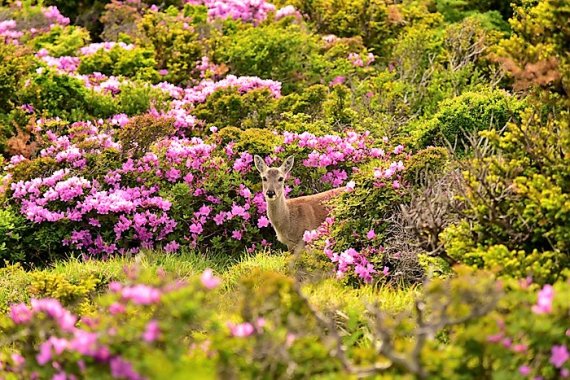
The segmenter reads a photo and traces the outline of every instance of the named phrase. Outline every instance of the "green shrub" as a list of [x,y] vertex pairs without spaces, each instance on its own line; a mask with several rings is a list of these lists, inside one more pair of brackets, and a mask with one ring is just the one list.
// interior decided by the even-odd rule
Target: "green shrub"
[[305,114],[315,118],[322,116],[323,110],[323,103],[329,93],[329,89],[323,85],[315,85],[308,87],[299,92],[292,93],[277,100],[276,113],[280,115],[285,112],[288,112],[292,114]]
[[156,116],[148,115],[138,115],[131,118],[117,133],[117,138],[121,144],[124,152],[135,158],[140,157],[146,153],[150,146],[158,142],[163,138],[172,136],[176,131],[173,119],[154,117]]
[[164,76],[164,80],[177,84],[189,84],[193,78],[197,78],[199,73],[195,69],[196,65],[205,53],[205,46],[207,42],[200,39],[192,18],[186,17],[181,13],[172,13],[152,12],[147,14],[138,22],[138,27],[144,37],[141,37],[145,43],[153,47],[158,68],[165,69],[169,72]]
[[336,1],[330,0],[320,0],[308,2],[295,0],[291,3],[314,24],[319,33],[326,34],[333,34],[340,37],[347,37],[362,36],[365,45],[374,49],[377,54],[382,54],[387,50],[390,40],[396,33],[400,24],[405,18],[399,6],[389,6],[386,2],[379,0],[368,1],[364,0],[353,1],[347,0]]
[[32,105],[38,114],[50,117],[58,117],[74,121],[83,119],[88,112],[90,106],[86,98],[87,91],[82,81],[64,74],[60,74],[50,70],[45,71],[31,76],[28,84],[20,89],[19,98],[22,103],[27,103]]
[[6,262],[20,262],[25,260],[25,253],[22,248],[22,243],[25,235],[28,231],[24,217],[12,208],[6,207],[0,211],[0,263]]
[[35,38],[32,42],[35,49],[38,50],[43,48],[48,51],[50,56],[56,57],[76,55],[79,49],[84,46],[90,41],[90,37],[88,31],[80,27],[74,26],[69,26],[63,27],[58,25],[50,29],[49,33],[43,34]]
[[432,176],[438,176],[445,172],[446,167],[450,160],[449,153],[445,148],[439,147],[429,147],[422,150],[411,156],[410,160],[407,163],[406,171],[404,174],[404,178],[412,184],[420,184],[422,180],[427,179]]
[[446,250],[457,259],[479,267],[499,269],[502,275],[517,277],[532,276],[539,283],[551,282],[560,276],[562,269],[569,265],[570,208],[569,193],[570,173],[566,162],[570,146],[570,134],[566,120],[542,120],[528,110],[523,116],[523,122],[508,124],[505,133],[501,135],[496,131],[487,131],[483,133],[494,150],[489,152],[476,151],[473,158],[467,160],[464,173],[465,188],[460,198],[466,203],[462,214],[465,220],[446,231]]
[[259,89],[240,94],[235,88],[229,88],[216,91],[207,98],[206,102],[197,105],[192,113],[199,119],[204,121],[208,124],[220,128],[231,126],[243,129],[252,128],[263,128],[267,127],[271,119],[275,105],[275,101],[273,96],[268,89]]
[[287,94],[300,88],[303,83],[313,83],[319,79],[320,68],[323,64],[319,62],[318,52],[318,42],[315,37],[309,34],[296,24],[288,25],[279,23],[255,27],[245,28],[222,38],[219,46],[215,51],[215,62],[226,63],[234,75],[245,76],[257,76],[263,79],[270,79],[280,81],[283,85],[282,92]]
[[23,79],[32,67],[33,60],[30,56],[28,51],[24,48],[16,46],[0,41],[0,92],[2,95],[0,98],[0,114],[8,114],[17,103],[17,95],[23,83]]
[[124,76],[143,80],[154,81],[158,79],[158,73],[155,68],[156,64],[153,50],[137,47],[130,49],[125,49],[118,45],[109,50],[100,49],[93,54],[81,57],[81,62],[78,69],[80,74],[89,74],[95,72],[99,72],[106,75]]
[[130,81],[120,86],[120,93],[115,97],[116,113],[124,113],[130,116],[148,112],[152,107],[159,111],[165,110],[167,106],[168,95],[161,90],[150,86],[149,83],[142,81]]
[[449,143],[460,152],[466,149],[467,138],[470,134],[489,129],[501,130],[509,121],[513,120],[522,109],[524,103],[505,92],[500,90],[489,91],[467,92],[455,98],[444,101],[440,104],[440,110],[427,120],[417,122],[421,125],[411,132],[412,136],[418,147],[426,147],[431,145],[440,146],[445,146]]

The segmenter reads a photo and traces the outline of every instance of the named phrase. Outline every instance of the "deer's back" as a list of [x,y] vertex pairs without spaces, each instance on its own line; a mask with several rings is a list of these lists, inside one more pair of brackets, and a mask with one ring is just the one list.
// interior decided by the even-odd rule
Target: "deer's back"
[[311,195],[288,199],[287,203],[290,209],[292,225],[296,226],[299,234],[302,236],[305,230],[312,230],[317,228],[325,220],[329,213],[329,208],[324,203],[340,192],[342,189],[334,189],[324,192]]

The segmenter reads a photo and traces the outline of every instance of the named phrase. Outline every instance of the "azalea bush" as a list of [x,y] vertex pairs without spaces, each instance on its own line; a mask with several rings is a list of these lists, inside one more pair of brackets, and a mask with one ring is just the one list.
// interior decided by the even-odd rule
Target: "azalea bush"
[[[480,277],[462,269],[455,280],[433,280],[409,307],[394,316],[387,315],[378,306],[368,305],[370,317],[367,321],[353,308],[345,306],[347,314],[339,321],[317,311],[291,278],[278,273],[254,271],[241,279],[243,294],[224,315],[216,313],[217,302],[223,295],[218,288],[224,283],[210,268],[189,279],[174,281],[161,269],[155,272],[141,270],[137,267],[125,267],[126,281],[109,283],[105,292],[94,301],[94,310],[86,314],[69,311],[69,299],[33,298],[27,303],[13,303],[0,324],[5,339],[0,347],[1,373],[5,376],[96,376],[134,379],[181,375],[199,368],[201,376],[211,377],[216,373],[250,376],[268,372],[277,377],[292,372],[299,376],[329,375],[336,376],[381,374],[391,376],[445,377],[461,375],[466,378],[478,378],[482,372],[498,376],[507,371],[522,378],[532,375],[550,379],[567,377],[570,364],[567,314],[569,310],[567,288],[562,282],[540,288],[528,282],[499,285],[489,274]],[[380,337],[385,345],[380,346],[369,344]],[[510,291],[503,295],[506,286]]]

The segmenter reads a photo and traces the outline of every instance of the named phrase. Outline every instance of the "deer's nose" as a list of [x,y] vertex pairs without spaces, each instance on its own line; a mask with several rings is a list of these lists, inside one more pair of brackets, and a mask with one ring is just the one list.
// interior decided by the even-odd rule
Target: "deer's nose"
[[269,190],[266,192],[266,196],[269,198],[273,198],[275,196],[275,192],[273,190]]

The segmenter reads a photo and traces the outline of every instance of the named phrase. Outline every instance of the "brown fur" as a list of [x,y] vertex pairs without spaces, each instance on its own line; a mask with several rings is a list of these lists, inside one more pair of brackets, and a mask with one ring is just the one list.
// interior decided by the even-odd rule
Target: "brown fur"
[[[289,199],[285,199],[284,192],[284,178],[291,169],[293,162],[292,157],[288,158],[280,168],[268,168],[260,157],[256,155],[255,163],[263,179],[263,190],[267,203],[267,214],[277,235],[278,240],[287,246],[289,250],[297,254],[304,248],[303,236],[305,231],[317,229],[328,215],[329,211],[325,203],[332,197],[339,193],[342,189],[335,189],[312,195]],[[268,197],[268,191],[274,193],[274,197]]]

